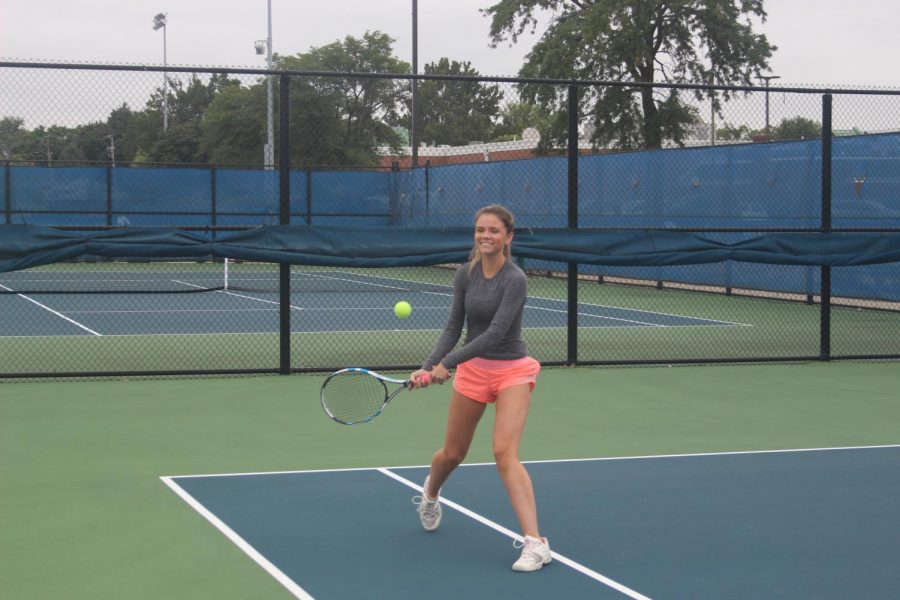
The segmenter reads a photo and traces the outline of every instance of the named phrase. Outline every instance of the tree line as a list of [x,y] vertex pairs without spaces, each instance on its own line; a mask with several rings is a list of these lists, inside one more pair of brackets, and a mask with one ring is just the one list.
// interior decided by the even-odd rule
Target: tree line
[[[526,56],[519,77],[639,82],[644,84],[697,82],[726,85],[750,85],[767,67],[775,47],[753,30],[751,18],[766,19],[762,0],[589,0],[501,0],[481,12],[491,20],[490,44],[517,43],[520,35],[546,23],[544,34]],[[264,77],[249,84],[224,73],[207,77],[169,78],[165,89],[168,127],[163,131],[163,87],[154,90],[143,107],[119,106],[103,121],[72,127],[44,124],[28,130],[16,115],[0,115],[0,157],[8,160],[45,161],[92,161],[134,163],[200,163],[261,165],[266,141],[267,89]],[[291,77],[290,87],[291,164],[374,166],[384,152],[398,152],[410,143],[412,86],[409,80],[348,77]],[[422,80],[417,85],[417,138],[422,143],[455,146],[474,141],[501,141],[515,138],[527,127],[541,131],[540,152],[566,146],[567,87],[528,83],[505,86],[478,81]],[[579,112],[590,125],[591,142],[596,148],[641,149],[683,144],[692,127],[701,121],[697,102],[709,100],[718,112],[734,93],[652,87],[579,86]],[[409,73],[410,65],[394,56],[392,37],[376,30],[358,38],[350,36],[302,54],[275,56],[275,68],[288,70],[375,73]],[[481,76],[470,64],[445,57],[424,66],[424,74]],[[746,139],[754,133],[746,126],[728,126],[717,131],[720,141]],[[280,112],[276,79],[275,124]]]
[[[11,116],[0,117],[0,158],[40,163],[71,162],[261,165],[267,137],[267,90],[265,77],[248,84],[224,73],[203,77],[194,75],[187,79],[167,77],[166,106],[168,127],[163,131],[163,86],[154,90],[143,107],[136,109],[124,103],[110,112],[107,120],[71,127],[52,125],[26,129],[22,118]],[[375,77],[290,77],[291,164],[368,166],[376,164],[384,150],[398,152],[409,143],[412,89],[410,81]],[[476,139],[490,141],[510,138],[540,119],[534,117],[535,109],[513,103],[501,104],[504,96],[499,86],[467,81],[419,81],[417,115],[422,142],[457,145]],[[396,73],[409,72],[409,65],[393,56],[393,38],[380,32],[368,32],[361,38],[350,37],[299,55],[275,57],[275,68],[285,70]],[[480,76],[469,63],[444,58],[423,67],[426,74]],[[274,80],[275,147],[278,148],[279,80]]]

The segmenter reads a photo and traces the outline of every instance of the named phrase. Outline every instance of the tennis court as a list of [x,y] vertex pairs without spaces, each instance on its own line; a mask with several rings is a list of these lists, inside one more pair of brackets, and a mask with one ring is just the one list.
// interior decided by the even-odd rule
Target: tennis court
[[[433,598],[510,598],[531,593],[579,598],[667,598],[852,597],[862,588],[885,598],[900,587],[893,559],[900,550],[900,538],[883,524],[900,521],[900,509],[894,501],[900,489],[895,473],[900,466],[900,445],[874,448],[824,449],[532,462],[528,466],[538,490],[543,490],[544,527],[553,533],[556,564],[540,577],[527,578],[508,570],[509,545],[515,537],[515,519],[492,464],[469,465],[459,471],[443,493],[448,515],[435,535],[420,530],[405,501],[427,476],[428,467],[166,477],[164,482],[296,596],[332,598],[369,597],[373,583],[380,581],[392,597],[414,597],[425,588]],[[397,565],[416,565],[398,571]]]
[[[279,365],[282,331],[289,332],[290,362],[293,369],[326,371],[357,365],[377,367],[419,364],[431,349],[436,331],[443,327],[451,297],[453,266],[365,268],[292,267],[287,316],[281,313],[278,265],[248,262],[232,265],[226,278],[221,262],[84,261],[0,274],[0,361],[3,373],[85,373],[272,370]],[[688,288],[667,288],[587,279],[578,282],[577,329],[578,361],[663,361],[820,355],[820,308],[797,295],[782,299],[776,294],[729,293]],[[566,363],[571,336],[567,283],[558,273],[529,269],[529,299],[523,318],[523,336],[537,359],[546,364]],[[832,306],[833,353],[870,355],[873,349],[895,347],[899,312],[872,306]],[[393,306],[402,299],[414,306],[410,319],[395,318]]]
[[517,528],[492,464],[489,410],[465,463],[444,488],[445,520],[435,534],[422,532],[410,498],[425,475],[425,464],[442,437],[449,389],[436,386],[399,397],[371,424],[353,427],[336,425],[322,413],[317,397],[322,375],[209,379],[6,383],[0,386],[0,467],[2,548],[0,583],[12,598],[139,598],[419,598],[425,592],[436,598],[515,598],[531,593],[564,598],[811,598],[894,597],[900,590],[894,559],[900,538],[896,472],[900,462],[900,374],[894,363],[846,363],[621,369],[547,368],[540,378],[522,452],[536,485],[542,532],[550,537],[556,560],[537,574],[515,574],[508,569],[517,554],[507,533]]
[[[278,331],[279,298],[276,292],[243,289],[239,286],[204,294],[176,293],[145,294],[140,309],[134,309],[131,295],[106,293],[101,297],[85,294],[58,295],[28,293],[0,295],[0,329],[4,337],[89,335],[93,336],[274,333]],[[434,330],[443,327],[450,304],[453,287],[427,283],[423,292],[420,282],[344,271],[322,271],[303,276],[328,284],[337,284],[355,292],[336,295],[336,290],[308,291],[305,285],[291,296],[292,332],[349,332],[391,330]],[[578,306],[579,326],[585,328],[610,327],[687,327],[734,326],[739,324],[720,320],[582,303]],[[552,298],[530,297],[522,320],[526,328],[565,328],[567,320],[566,301]],[[146,285],[137,272],[106,271],[93,278],[92,284],[100,288],[122,285],[123,281],[134,281],[136,286]],[[415,307],[410,319],[400,320],[393,315],[393,305],[400,300],[408,300]],[[205,289],[187,277],[172,275],[171,284],[176,287]],[[7,281],[3,284],[7,291],[20,289],[12,285],[35,286],[35,280]],[[67,279],[52,275],[43,281],[63,286]]]

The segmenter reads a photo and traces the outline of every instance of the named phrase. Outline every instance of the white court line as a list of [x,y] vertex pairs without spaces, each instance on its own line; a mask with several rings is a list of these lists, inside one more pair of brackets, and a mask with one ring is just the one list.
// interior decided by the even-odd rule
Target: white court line
[[261,554],[251,545],[182,488],[169,477],[161,477],[162,481],[190,506],[213,525],[240,549],[259,565],[297,598],[303,600],[314,600],[313,596],[308,593]]
[[[578,316],[595,318],[632,323],[645,326],[658,327],[666,327],[666,325],[661,324],[614,317],[577,312]],[[550,312],[568,314],[568,311],[564,309],[558,309],[534,306],[530,306],[526,303],[525,308]],[[561,300],[558,302],[565,302]]]
[[[412,292],[452,297],[452,285],[437,284],[426,282],[418,282],[411,280],[401,280],[393,279],[381,276],[368,274],[364,275],[351,272],[346,272],[344,277],[338,277],[333,275],[329,275],[310,273],[305,273],[304,276],[316,278],[347,282],[356,284],[382,288],[388,288],[389,291],[399,291]],[[403,287],[397,283],[385,284],[376,283],[359,279],[347,278],[351,275],[361,277],[375,278],[404,284],[412,286],[421,285],[429,285],[448,288],[448,292],[440,292],[421,290],[414,287]],[[334,273],[342,273],[338,271]]]
[[[240,298],[276,305],[280,306],[279,301],[273,301],[231,292],[224,290],[215,290],[216,292]],[[178,280],[171,280],[177,283],[200,289],[206,289],[201,286]],[[304,310],[303,308],[289,304],[289,308],[297,310]]]
[[[404,288],[397,284],[381,284],[333,276],[306,274],[318,278],[345,281],[362,285],[369,285],[375,287],[382,287],[394,290],[429,294],[452,297],[452,286],[446,286],[442,284],[429,284],[439,286],[446,287],[451,291],[447,293],[419,290],[414,287]],[[579,302],[578,305],[608,309],[624,310],[660,316],[664,316],[726,324],[730,325],[751,326],[746,324],[710,319],[706,319],[681,315],[621,307],[617,307],[590,303]],[[590,317],[627,322],[656,327],[671,327],[663,324],[579,312],[580,316]],[[566,300],[529,295],[527,300],[539,300],[565,304]],[[389,278],[372,275],[359,275],[363,277],[380,278],[393,282],[397,281],[414,286],[419,282],[404,280],[394,280]],[[552,312],[568,312],[564,310],[535,306],[529,306],[526,301],[526,308],[530,308]],[[358,275],[349,271],[348,275]]]
[[[669,317],[694,321],[702,321],[715,324],[727,325],[752,326],[747,324],[725,321],[714,319],[709,319],[677,314],[649,311],[618,306],[600,305],[578,301],[579,306],[618,310],[641,313],[665,317]],[[656,327],[679,327],[677,326],[620,318],[597,314],[578,312],[577,315],[582,316],[621,321]],[[567,314],[567,310],[545,307],[531,306],[526,303],[525,308],[529,308]],[[561,300],[528,295],[528,300],[541,300],[549,302],[562,303],[566,303],[566,300]],[[685,326],[700,326],[698,325],[682,325]]]
[[[101,336],[103,335],[74,320],[55,310],[23,294],[17,294],[15,295],[35,304],[43,309],[80,328],[95,336]],[[7,291],[13,292],[14,290],[0,284],[0,287]]]
[[[765,454],[842,451],[900,448],[900,444],[887,444],[883,445],[852,446],[759,450],[672,454],[574,458],[566,459],[526,460],[521,463],[526,464],[545,464],[560,463],[663,459]],[[276,471],[242,472],[207,474],[177,475],[165,476],[172,479],[189,478],[258,476],[277,475],[331,473],[363,471],[370,471],[382,469],[395,470],[429,468],[428,464],[420,465],[399,465],[384,467],[357,467]],[[465,463],[459,466],[463,468],[469,467],[494,466],[494,462],[483,462],[481,463]]]
[[[434,284],[426,282],[418,282],[411,280],[394,280],[389,278],[373,275],[364,275],[351,272],[347,272],[346,276],[355,275],[361,277],[378,278],[393,282],[400,281],[401,283],[410,285],[414,287],[404,287],[395,283],[385,284],[339,276],[311,273],[302,273],[303,277],[338,281],[377,288],[383,288],[389,292],[405,292],[427,294],[448,297],[452,297],[452,286],[448,286],[441,284]],[[440,287],[445,287],[451,292],[439,292],[416,289],[416,285],[432,285]],[[240,280],[243,278],[235,278]]]
[[[628,311],[666,317],[670,317],[695,321],[702,321],[713,324],[747,326],[752,326],[747,324],[668,313],[649,311],[618,306],[601,305],[579,301],[578,306]],[[578,312],[578,316],[597,318],[605,320],[619,321],[654,327],[678,327],[669,325],[589,313]],[[568,314],[567,310],[531,305],[527,303],[534,300],[565,304],[566,299],[557,299],[528,295],[526,301],[525,308],[550,312]],[[429,292],[412,288],[408,289],[394,287],[395,290],[452,297],[452,293]],[[355,283],[366,283],[353,280],[346,280]],[[380,285],[370,283],[366,285]],[[687,326],[698,326],[696,325],[683,325]]]
[[[577,304],[592,307],[619,310],[624,310],[630,312],[644,313],[650,315],[676,317],[727,323],[736,324],[741,323],[734,323],[712,319],[707,319],[696,317],[691,317],[684,315],[639,309],[620,306],[604,305],[579,301]],[[529,295],[530,300],[532,298],[552,302],[566,302],[566,299],[556,299]]]
[[[636,600],[650,600],[649,598],[601,574],[554,551],[550,551],[553,559],[605,585],[614,589],[627,596]],[[524,538],[514,532],[485,517],[466,508],[461,505],[442,496],[439,498],[441,503],[473,519],[478,522],[515,540],[521,542]],[[379,472],[417,491],[424,493],[422,487],[407,479],[400,476],[385,468],[377,468]]]
[[[567,459],[557,459],[522,461],[523,463],[532,464],[581,462],[613,461],[682,458],[752,455],[781,454],[812,452],[841,451],[900,448],[900,444],[886,444],[881,445],[830,447],[785,449],[737,451],[727,451],[700,453],[666,454],[660,455],[643,455],[612,457],[602,457]],[[495,463],[480,463],[486,467]]]

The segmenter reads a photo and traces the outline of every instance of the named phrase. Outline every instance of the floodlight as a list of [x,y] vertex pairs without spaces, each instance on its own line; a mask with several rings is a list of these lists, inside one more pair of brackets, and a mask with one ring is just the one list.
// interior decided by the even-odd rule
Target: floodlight
[[[167,64],[167,43],[166,39],[167,27],[167,15],[164,13],[157,13],[153,19],[153,31],[163,30],[163,62],[164,68]],[[168,77],[165,71],[163,73],[163,131],[167,132],[168,122]]]
[[266,40],[259,40],[254,42],[255,51],[257,55],[261,55],[265,54],[266,50]]

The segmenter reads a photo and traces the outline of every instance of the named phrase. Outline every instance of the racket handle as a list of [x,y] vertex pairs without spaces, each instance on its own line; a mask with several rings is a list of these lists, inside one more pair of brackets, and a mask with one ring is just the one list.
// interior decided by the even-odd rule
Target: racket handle
[[419,380],[420,384],[428,385],[430,382],[430,376],[427,372],[421,376]]

